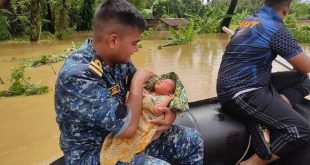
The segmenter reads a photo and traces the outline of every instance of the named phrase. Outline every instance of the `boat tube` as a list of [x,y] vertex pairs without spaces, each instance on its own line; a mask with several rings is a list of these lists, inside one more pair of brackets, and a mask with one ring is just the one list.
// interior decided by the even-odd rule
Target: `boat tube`
[[[242,121],[225,112],[223,112],[217,98],[212,98],[210,99],[202,100],[190,103],[190,110],[177,116],[175,123],[177,124],[195,128],[201,132],[203,138],[205,148],[204,163],[206,165],[235,165],[239,160],[246,159],[254,153],[251,144],[250,136],[245,126]],[[273,165],[308,165],[310,161],[310,144],[297,149],[283,158],[271,164]],[[310,100],[305,99],[293,108],[310,122]]]
[[[251,138],[242,121],[222,111],[217,98],[208,99],[192,102],[190,102],[189,107],[190,107],[189,111],[178,115],[174,124],[196,128],[202,135],[204,142],[205,149],[204,164],[207,165],[235,165],[240,160],[247,158],[253,154],[253,150],[251,147]],[[310,144],[298,149],[277,161],[271,164],[274,165],[309,165],[310,159]],[[301,103],[293,108],[310,122],[310,100],[304,99]],[[64,165],[64,158],[61,157],[50,165]]]

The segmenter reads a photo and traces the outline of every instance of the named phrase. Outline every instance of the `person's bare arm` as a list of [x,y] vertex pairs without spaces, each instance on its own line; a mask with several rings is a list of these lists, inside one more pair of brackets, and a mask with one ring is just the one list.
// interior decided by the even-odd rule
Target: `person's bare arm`
[[306,74],[310,72],[310,57],[304,54],[300,54],[296,56],[289,59],[288,58],[288,62],[294,67],[294,69],[302,73],[305,73]]
[[131,120],[128,126],[123,133],[120,134],[119,137],[128,138],[132,137],[136,131],[138,126],[139,118],[141,115],[142,102],[143,86],[146,81],[149,80],[150,77],[154,75],[154,73],[149,71],[143,70],[137,70],[137,71],[134,75],[132,80],[131,83],[129,94],[126,104],[129,109],[131,113]]

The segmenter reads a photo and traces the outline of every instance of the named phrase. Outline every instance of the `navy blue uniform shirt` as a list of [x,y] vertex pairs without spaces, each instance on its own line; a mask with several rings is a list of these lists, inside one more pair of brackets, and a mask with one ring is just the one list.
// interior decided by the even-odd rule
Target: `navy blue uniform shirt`
[[[124,64],[116,64],[112,66],[105,65],[103,62],[99,61],[101,68],[97,68],[97,72],[101,73],[101,76],[94,74],[90,67],[90,63],[97,57],[92,45],[92,40],[88,40],[76,51],[71,53],[61,69],[56,83],[55,96],[55,107],[57,115],[56,119],[61,132],[60,139],[60,146],[64,154],[66,160],[66,164],[99,164],[99,157],[102,144],[104,139],[109,133],[116,134],[121,134],[127,127],[131,119],[131,115],[129,110],[125,104],[126,95],[128,90],[129,83],[128,76],[133,75],[136,69],[131,62]],[[116,92],[110,89],[115,86],[118,86]]]

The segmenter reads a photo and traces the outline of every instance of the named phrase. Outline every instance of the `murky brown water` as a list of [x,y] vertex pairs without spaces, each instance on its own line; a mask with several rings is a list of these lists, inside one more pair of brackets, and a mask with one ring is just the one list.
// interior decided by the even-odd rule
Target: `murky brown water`
[[[26,74],[31,77],[32,82],[40,82],[50,87],[51,91],[47,94],[35,96],[23,96],[8,98],[0,98],[0,128],[1,132],[0,137],[0,164],[8,165],[23,164],[47,164],[54,160],[62,155],[58,145],[59,132],[55,119],[54,105],[53,101],[54,87],[56,76],[52,68],[58,73],[62,63],[58,63],[51,66],[43,66],[35,68],[26,68]],[[199,35],[192,44],[157,49],[157,46],[166,42],[159,39],[146,40],[141,42],[142,48],[131,58],[138,68],[152,69],[155,73],[160,74],[172,71],[176,72],[180,77],[186,88],[191,101],[208,98],[215,96],[215,82],[220,61],[224,50],[229,39],[229,36],[222,34]],[[59,53],[65,49],[71,47],[71,41],[78,43],[83,42],[85,38],[89,37],[91,33],[79,33],[73,39],[62,41],[43,41],[39,43],[32,43],[0,42],[0,77],[5,83],[5,85],[0,85],[0,90],[4,90],[8,87],[9,83],[10,68],[18,65],[18,63],[11,60],[14,57],[18,59],[37,57],[43,54]],[[310,44],[302,44],[303,48],[308,55],[310,54]],[[283,68],[275,65],[275,70],[283,70]],[[161,33],[155,36],[166,36],[166,33]]]

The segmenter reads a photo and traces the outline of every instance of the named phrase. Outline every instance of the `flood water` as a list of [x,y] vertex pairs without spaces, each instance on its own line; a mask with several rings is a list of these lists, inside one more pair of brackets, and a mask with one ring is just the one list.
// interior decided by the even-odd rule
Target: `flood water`
[[[62,155],[59,145],[59,134],[58,127],[55,121],[54,102],[54,86],[57,74],[63,62],[34,68],[27,68],[25,74],[31,77],[31,81],[36,83],[39,82],[50,87],[50,91],[46,94],[33,96],[22,96],[6,98],[0,98],[0,128],[1,132],[0,137],[0,164],[8,165],[27,164],[48,164]],[[191,44],[169,47],[158,49],[158,45],[166,43],[166,40],[160,40],[160,36],[166,36],[168,33],[160,32],[153,37],[153,39],[141,41],[142,48],[131,57],[137,68],[142,68],[149,69],[158,74],[161,74],[173,71],[177,73],[183,82],[191,102],[192,101],[213,97],[215,96],[215,87],[218,68],[224,50],[229,39],[229,36],[225,34],[215,34],[199,35]],[[91,33],[78,33],[73,38],[62,41],[41,41],[40,43],[16,42],[0,42],[0,77],[6,84],[0,84],[0,90],[4,90],[8,88],[9,84],[10,69],[19,65],[19,62],[26,59],[38,57],[44,54],[60,53],[65,49],[71,47],[72,43],[81,43],[87,38],[91,36]],[[310,55],[310,44],[301,44],[306,54]],[[275,70],[285,70],[280,66],[275,64]]]

